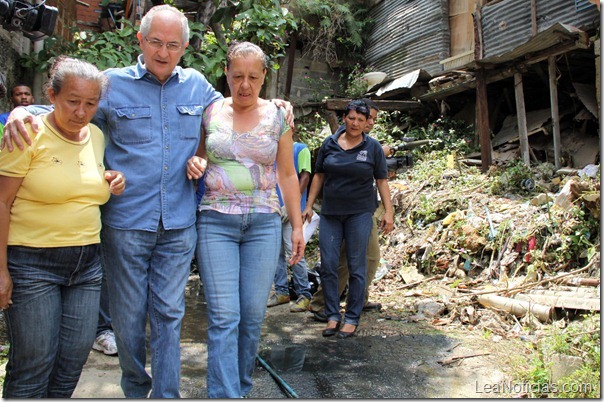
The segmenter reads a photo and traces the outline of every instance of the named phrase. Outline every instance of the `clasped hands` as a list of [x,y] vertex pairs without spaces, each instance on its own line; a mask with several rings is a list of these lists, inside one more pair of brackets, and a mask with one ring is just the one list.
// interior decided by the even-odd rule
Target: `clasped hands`
[[186,172],[188,180],[194,179],[198,179],[202,177],[206,169],[207,165],[207,160],[201,157],[197,156],[193,156],[187,161]]

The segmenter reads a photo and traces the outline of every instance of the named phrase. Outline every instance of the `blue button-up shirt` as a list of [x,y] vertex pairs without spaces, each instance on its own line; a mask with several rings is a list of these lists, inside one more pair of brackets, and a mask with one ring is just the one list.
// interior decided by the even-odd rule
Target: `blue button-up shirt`
[[105,71],[110,80],[108,92],[101,101],[96,115],[92,122],[101,128],[106,137],[105,168],[121,171],[125,174],[127,182],[126,189],[122,195],[111,198],[109,202],[102,206],[102,224],[120,229],[156,231],[161,220],[164,228],[168,230],[185,228],[194,224],[196,203],[194,184],[186,176],[186,161],[196,153],[199,142],[203,109],[222,97],[198,70],[177,68],[163,85],[147,70],[140,54],[137,65]]

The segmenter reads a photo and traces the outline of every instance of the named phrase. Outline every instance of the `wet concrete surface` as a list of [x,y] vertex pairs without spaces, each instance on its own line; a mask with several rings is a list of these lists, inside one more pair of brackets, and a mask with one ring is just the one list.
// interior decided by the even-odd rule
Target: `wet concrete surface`
[[[363,313],[357,334],[350,339],[325,338],[320,335],[325,324],[315,321],[311,313],[290,313],[288,304],[267,309],[258,354],[265,363],[271,367],[285,385],[280,387],[271,374],[259,364],[254,373],[254,386],[249,398],[287,398],[287,390],[292,391],[300,398],[347,398],[364,399],[387,398],[482,398],[497,395],[485,395],[477,392],[483,385],[503,381],[505,376],[497,368],[497,356],[484,356],[465,360],[458,365],[442,365],[438,361],[454,355],[476,353],[475,345],[436,330],[409,323],[385,319],[387,315],[376,312]],[[186,297],[186,313],[182,328],[181,367],[181,397],[186,398],[206,398],[205,381],[207,362],[206,336],[207,332],[206,305],[197,275],[190,277]],[[119,386],[120,376],[118,359],[92,351],[73,397],[88,398],[124,398]]]

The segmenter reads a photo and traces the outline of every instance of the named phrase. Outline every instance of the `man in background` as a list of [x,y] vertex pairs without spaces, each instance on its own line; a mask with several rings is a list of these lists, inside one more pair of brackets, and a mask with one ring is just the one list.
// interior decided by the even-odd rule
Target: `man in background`
[[[29,86],[22,84],[18,84],[12,88],[10,98],[12,104],[14,108],[18,106],[27,106],[34,103],[34,98],[31,89]],[[6,121],[11,111],[5,112],[7,113],[0,114],[0,138],[2,137]]]
[[[277,192],[282,209],[282,245],[274,280],[274,291],[270,296],[267,303],[267,307],[271,307],[290,302],[290,298],[287,263],[292,251],[291,236],[292,228],[286,213],[280,191],[277,185]],[[303,256],[299,262],[291,266],[292,274],[292,279],[297,299],[290,308],[290,312],[303,312],[307,310],[311,299],[311,294],[306,261]],[[298,178],[301,197],[301,211],[306,207],[307,191],[311,170],[311,155],[307,145],[299,142],[294,142],[294,164]]]

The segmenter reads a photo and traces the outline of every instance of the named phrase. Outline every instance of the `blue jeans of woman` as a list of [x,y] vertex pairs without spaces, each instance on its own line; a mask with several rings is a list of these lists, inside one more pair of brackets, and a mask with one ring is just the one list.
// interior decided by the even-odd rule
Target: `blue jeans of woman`
[[[291,236],[292,232],[292,227],[289,220],[282,224],[282,244],[274,280],[275,292],[282,295],[289,295],[289,288],[287,272],[287,260],[291,256],[292,250]],[[304,257],[296,264],[291,266],[294,289],[298,297],[303,296],[310,300],[311,298],[310,286],[308,278],[308,272],[306,260]]]
[[225,214],[214,211],[203,211],[198,214],[197,224],[198,236],[197,257],[208,309],[208,346],[207,395],[211,398],[239,398],[248,394],[252,387],[252,377],[266,304],[274,276],[281,243],[281,220],[277,213]]
[[105,332],[112,331],[111,319],[109,307],[108,285],[107,284],[106,275],[103,275],[103,279],[101,287],[101,291],[99,311],[98,321],[96,335],[97,337]]
[[348,282],[349,286],[344,323],[358,325],[364,301],[366,274],[366,252],[372,224],[372,212],[343,215],[321,215],[320,220],[319,242],[321,261],[321,278],[325,302],[325,313],[329,321],[341,321],[338,282],[338,267],[342,242],[345,241],[346,247],[346,254],[349,270]]
[[69,398],[75,389],[95,338],[102,276],[99,245],[46,248],[36,248],[10,245],[7,250],[8,269],[13,282],[12,305],[5,312],[10,349],[6,369],[3,393],[3,398]]
[[[121,386],[125,396],[131,398],[178,398],[180,394],[180,332],[185,309],[184,294],[196,241],[195,225],[185,229],[165,230],[161,222],[156,232],[136,230],[121,230],[104,225],[101,234],[102,255],[109,293],[109,302],[112,324],[116,340],[120,365],[122,372]],[[150,349],[152,378],[146,371],[146,332],[147,316],[150,324]]]

